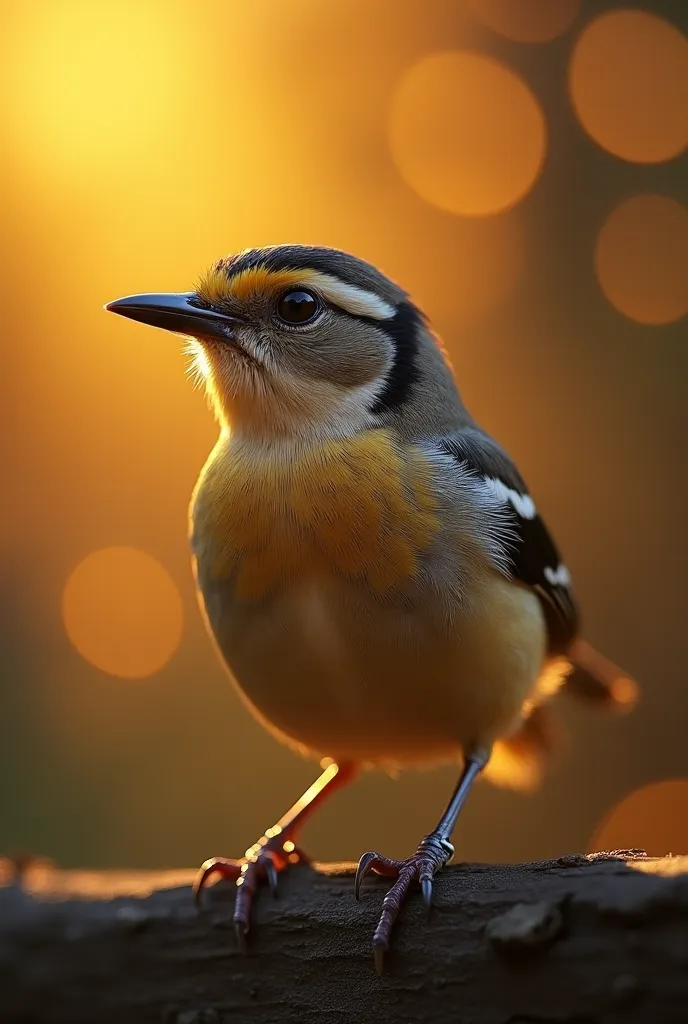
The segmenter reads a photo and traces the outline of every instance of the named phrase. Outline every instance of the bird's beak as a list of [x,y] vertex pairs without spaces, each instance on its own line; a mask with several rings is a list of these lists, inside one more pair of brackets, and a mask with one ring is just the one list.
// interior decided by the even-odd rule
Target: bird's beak
[[123,297],[106,304],[105,309],[143,323],[187,336],[198,338],[210,337],[227,341],[233,337],[233,328],[241,322],[239,318],[207,308],[202,308],[194,292],[182,293],[140,294]]

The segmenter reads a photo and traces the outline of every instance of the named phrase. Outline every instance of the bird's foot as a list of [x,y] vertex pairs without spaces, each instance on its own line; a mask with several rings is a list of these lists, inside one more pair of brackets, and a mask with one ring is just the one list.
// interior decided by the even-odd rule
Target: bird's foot
[[363,879],[370,871],[396,880],[384,897],[382,911],[373,938],[373,955],[377,973],[382,973],[385,955],[388,950],[393,926],[407,897],[413,882],[419,882],[424,902],[429,912],[432,900],[433,879],[436,873],[451,860],[454,854],[454,848],[448,840],[433,831],[421,841],[415,854],[402,861],[390,859],[372,851],[363,854],[358,865],[355,881],[355,895],[358,900]]
[[309,857],[282,830],[270,829],[249,849],[241,860],[216,857],[206,860],[200,868],[193,885],[194,899],[199,907],[202,892],[211,877],[216,875],[235,881],[237,889],[233,919],[234,928],[240,948],[246,950],[246,938],[250,925],[250,912],[254,896],[259,884],[266,881],[272,894],[276,894],[278,874],[288,866],[310,863]]

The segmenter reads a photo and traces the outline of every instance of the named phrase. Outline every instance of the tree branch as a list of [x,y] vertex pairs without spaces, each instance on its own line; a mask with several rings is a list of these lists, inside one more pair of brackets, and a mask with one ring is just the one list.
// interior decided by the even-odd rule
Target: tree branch
[[238,952],[231,924],[233,889],[222,882],[206,891],[206,910],[198,916],[188,887],[194,872],[108,873],[62,872],[36,866],[0,889],[0,1021],[10,1024],[222,1024],[226,1021],[355,1024],[421,1021],[463,1024],[616,1024],[622,1022],[670,1024],[688,1021],[688,858],[651,859],[632,851],[618,855],[574,856],[522,865],[455,865],[438,876],[432,920],[427,921],[417,893],[399,919],[386,975],[379,979],[372,966],[371,937],[387,882],[367,879],[360,904],[353,899],[351,866],[327,865],[317,872],[303,866],[281,875],[279,898],[260,892],[247,956]]

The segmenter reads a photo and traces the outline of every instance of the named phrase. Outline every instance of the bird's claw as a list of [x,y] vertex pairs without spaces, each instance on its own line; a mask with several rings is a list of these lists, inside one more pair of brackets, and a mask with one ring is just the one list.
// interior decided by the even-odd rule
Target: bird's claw
[[197,874],[192,886],[192,892],[196,906],[200,909],[202,893],[211,877],[217,875],[235,881],[239,878],[241,871],[241,862],[219,857],[215,857],[204,861]]
[[235,860],[219,857],[212,858],[204,862],[199,870],[192,888],[196,906],[200,908],[202,892],[212,876],[218,875],[234,882],[237,888],[233,919],[234,928],[240,950],[245,953],[247,946],[247,937],[250,926],[250,911],[254,895],[260,882],[265,881],[271,893],[276,896],[279,873],[286,867],[300,863],[311,863],[307,855],[284,834],[270,831],[245,853],[243,860]]
[[267,858],[265,862],[264,870],[269,889],[272,895],[276,896],[277,892],[278,874],[278,870],[272,858]]
[[433,881],[431,877],[423,877],[420,881],[423,899],[425,905],[429,913],[432,903],[432,897]]
[[[360,900],[360,891],[363,880],[367,874],[371,871],[381,874],[394,874],[394,869],[398,862],[393,861],[385,858],[373,851],[368,851],[361,856],[357,867],[354,884],[354,891],[356,900]],[[387,865],[389,865],[389,871],[385,870]]]
[[244,954],[247,952],[247,929],[244,924],[240,922],[236,922],[234,928],[237,941],[237,945],[241,953]]
[[376,972],[381,976],[384,970],[384,963],[385,957],[388,947],[387,945],[374,942],[373,945],[373,959]]
[[383,972],[385,955],[388,950],[393,927],[414,880],[420,884],[424,903],[429,912],[432,903],[433,881],[436,872],[452,859],[454,852],[453,845],[440,836],[432,833],[422,840],[415,854],[406,860],[395,860],[371,851],[363,854],[358,865],[354,886],[356,899],[360,898],[361,885],[366,875],[371,872],[396,879],[383,900],[383,906],[373,938],[373,955],[375,967],[379,974]]

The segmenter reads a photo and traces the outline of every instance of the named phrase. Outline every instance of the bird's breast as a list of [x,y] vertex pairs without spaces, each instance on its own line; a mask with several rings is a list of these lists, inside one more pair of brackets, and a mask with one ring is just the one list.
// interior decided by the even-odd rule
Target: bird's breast
[[258,455],[248,446],[231,440],[216,447],[201,474],[192,503],[192,544],[201,579],[231,581],[236,600],[261,601],[296,579],[312,577],[324,572],[365,583],[378,594],[398,586],[417,572],[419,560],[439,530],[437,503],[432,485],[430,464],[420,449],[399,444],[390,432],[379,428],[348,438],[324,441],[296,455]]

